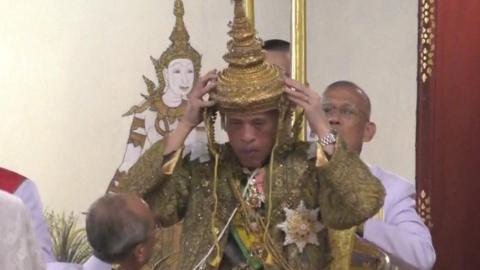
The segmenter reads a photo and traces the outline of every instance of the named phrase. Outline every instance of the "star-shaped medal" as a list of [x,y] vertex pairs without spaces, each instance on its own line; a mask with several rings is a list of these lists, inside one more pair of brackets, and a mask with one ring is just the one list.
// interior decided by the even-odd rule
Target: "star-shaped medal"
[[296,244],[301,254],[305,246],[308,244],[320,245],[317,238],[317,233],[323,229],[324,225],[319,222],[318,219],[319,208],[312,210],[307,209],[304,204],[303,199],[295,210],[284,208],[286,216],[286,220],[282,223],[277,225],[277,227],[284,231],[286,235],[285,237],[284,246],[291,244]]

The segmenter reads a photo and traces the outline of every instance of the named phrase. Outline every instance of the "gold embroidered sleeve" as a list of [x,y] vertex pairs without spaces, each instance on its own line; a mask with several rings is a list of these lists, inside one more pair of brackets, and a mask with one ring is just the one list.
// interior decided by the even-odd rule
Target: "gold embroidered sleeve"
[[143,196],[145,200],[149,205],[155,216],[156,220],[160,222],[163,227],[168,227],[180,221],[183,217],[186,210],[190,192],[190,172],[185,162],[181,167],[177,168],[171,177],[166,177],[162,184],[156,185],[153,189]]
[[369,168],[362,162],[357,154],[347,151],[345,144],[342,140],[339,140],[339,144],[333,156],[327,164],[317,169],[318,175],[320,182],[319,202],[323,221],[327,226],[333,229],[346,229],[359,224],[377,213],[380,208],[382,207],[385,195],[385,191],[383,186],[378,179],[371,174]]
[[181,154],[183,149],[180,149],[166,157],[163,156],[164,148],[164,140],[162,139],[154,144],[149,150],[147,150],[127,173],[120,176],[112,186],[109,191],[118,192],[133,192],[143,196],[153,189],[155,186],[160,185],[170,176],[181,159]]

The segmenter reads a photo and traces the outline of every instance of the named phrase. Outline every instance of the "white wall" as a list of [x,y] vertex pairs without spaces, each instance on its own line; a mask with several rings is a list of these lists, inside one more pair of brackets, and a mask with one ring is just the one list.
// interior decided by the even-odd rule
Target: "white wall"
[[[95,1],[75,0],[64,1],[58,0],[0,0],[0,166],[18,171],[34,179],[38,185],[45,204],[57,210],[83,211],[103,191],[122,159],[131,121],[120,116],[133,105],[141,101],[140,93],[146,92],[141,75],[156,79],[148,56],[158,57],[169,44],[168,38],[174,23],[172,12],[173,0],[146,0],[142,1],[110,0]],[[309,81],[319,90],[335,79],[350,79],[356,81],[367,90],[372,99],[374,110],[373,116],[379,127],[377,138],[365,151],[366,160],[382,165],[412,179],[414,175],[416,33],[416,1],[371,0],[357,1],[351,0],[313,1],[309,1]],[[232,7],[229,0],[184,0],[186,11],[186,24],[190,33],[192,45],[203,54],[203,71],[224,66],[222,56],[225,51],[227,23],[232,17]],[[262,38],[289,38],[289,0],[257,0],[256,7],[258,32]]]

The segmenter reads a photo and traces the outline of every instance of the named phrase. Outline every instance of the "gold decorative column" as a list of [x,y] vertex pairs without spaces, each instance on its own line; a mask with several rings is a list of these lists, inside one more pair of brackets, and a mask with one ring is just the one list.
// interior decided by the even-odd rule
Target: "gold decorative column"
[[437,23],[436,18],[437,13],[435,0],[421,0],[419,3],[419,19],[418,40],[419,44],[418,53],[418,89],[419,101],[417,109],[419,121],[416,129],[420,131],[417,135],[417,145],[425,145],[422,147],[417,148],[417,177],[416,181],[417,197],[417,211],[426,225],[432,230],[433,227],[431,203],[432,177],[433,171],[423,157],[431,155],[427,153],[432,151],[430,144],[426,143],[430,140],[430,133],[426,130],[430,130],[433,125],[429,113],[431,109],[429,106],[431,93],[436,87],[431,88],[430,84],[434,69],[435,47],[436,42],[435,37]]
[[[304,84],[306,83],[306,77],[307,73],[306,66],[306,0],[292,0],[291,12],[292,10],[291,19],[291,58],[292,60],[291,69],[292,78]],[[301,121],[299,128],[297,132],[296,136],[299,141],[306,141],[306,124],[303,109],[297,108],[294,113],[293,118],[294,123],[298,121]]]
[[252,28],[256,27],[255,26],[255,21],[254,4],[254,0],[244,0],[245,9],[247,20]]
[[417,211],[425,225],[430,229],[434,227],[433,226],[431,214],[431,199],[423,189],[420,193],[421,194],[417,195],[417,201],[416,205]]

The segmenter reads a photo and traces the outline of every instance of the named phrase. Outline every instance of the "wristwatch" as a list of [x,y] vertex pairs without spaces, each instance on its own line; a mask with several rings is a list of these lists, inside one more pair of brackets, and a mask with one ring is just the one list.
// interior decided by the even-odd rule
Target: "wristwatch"
[[337,140],[336,139],[336,131],[334,130],[333,129],[330,133],[323,137],[318,140],[320,141],[318,141],[322,147],[333,144],[335,144]]

